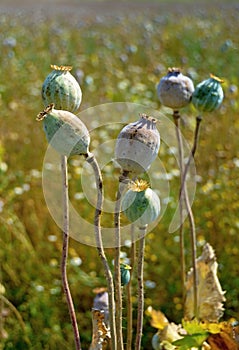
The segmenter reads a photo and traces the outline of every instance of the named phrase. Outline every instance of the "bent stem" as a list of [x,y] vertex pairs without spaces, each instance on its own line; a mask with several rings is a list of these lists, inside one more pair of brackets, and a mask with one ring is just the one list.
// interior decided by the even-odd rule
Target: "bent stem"
[[116,312],[115,317],[116,323],[117,345],[117,350],[123,350],[123,345],[122,322],[122,301],[121,282],[120,259],[121,233],[120,235],[120,218],[121,202],[122,194],[129,180],[128,176],[128,172],[123,172],[119,179],[119,186],[116,198],[115,212],[114,215],[115,237],[115,257],[114,261],[115,283],[115,298]]
[[68,254],[69,240],[69,208],[68,185],[68,179],[67,160],[66,156],[62,155],[61,158],[62,181],[63,191],[63,237],[62,252],[61,269],[63,288],[66,298],[70,315],[72,327],[73,327],[75,346],[76,350],[81,350],[81,344],[79,332],[74,307],[73,301],[71,295],[67,275],[67,267],[66,269],[67,263]]
[[186,182],[186,178],[189,168],[191,161],[195,156],[195,155],[197,148],[199,138],[199,134],[201,122],[202,120],[202,116],[198,115],[196,118],[196,125],[194,135],[194,140],[192,148],[184,170],[182,179],[181,183],[180,194],[181,196],[181,194]]
[[[191,239],[192,266],[193,268],[193,284],[194,306],[194,317],[197,318],[198,314],[198,295],[197,280],[196,257],[196,232],[194,218],[189,199],[187,190],[186,181],[186,175],[185,178],[185,182],[181,183],[180,190],[181,195],[180,196],[180,201],[182,202],[184,197],[187,213],[188,213],[190,229]],[[181,156],[183,153],[182,138],[180,128],[180,122],[179,124],[180,115],[178,111],[174,111],[173,115],[176,128],[176,132],[177,136],[178,144],[179,149],[181,149]],[[181,181],[183,181],[184,167],[183,160],[183,158],[181,163],[182,167],[180,170],[181,174]],[[181,223],[182,225],[183,227],[183,223]]]
[[132,343],[133,323],[133,316],[132,295],[132,281],[134,269],[135,259],[135,252],[134,231],[134,224],[131,224],[131,240],[130,259],[130,263],[131,267],[130,274],[130,280],[126,287],[127,295],[127,337],[126,350],[131,350],[132,348]]
[[114,287],[113,278],[107,259],[105,254],[102,240],[101,227],[101,216],[103,205],[103,184],[102,175],[97,161],[95,157],[91,152],[86,155],[86,161],[92,166],[95,176],[97,191],[97,201],[94,220],[95,236],[98,253],[103,265],[105,273],[107,283],[109,300],[109,316],[111,339],[111,349],[116,350],[117,348],[116,336],[115,315]]
[[[183,211],[184,193],[180,187],[179,197],[179,201],[180,221],[179,233],[180,237],[180,258],[181,272],[182,294],[182,299],[184,302],[185,298],[185,284],[186,274],[185,261],[184,240],[184,236],[183,215]],[[183,161],[184,156],[183,151],[182,139],[180,133],[180,128],[179,124],[180,116],[179,112],[174,110],[173,115],[175,125],[176,129],[176,133],[178,145],[179,159],[180,177],[180,181],[182,185],[183,177],[183,170],[184,166]]]
[[[20,313],[14,305],[4,296],[0,293],[0,299],[2,303],[7,305],[9,308],[15,315],[23,332],[24,334],[25,332],[24,338],[28,345],[31,345],[31,343],[27,335],[26,336],[27,331],[26,326],[22,317]],[[3,331],[2,324],[0,330],[1,331]]]
[[144,259],[145,241],[145,237],[147,228],[147,224],[145,227],[139,228],[140,232],[139,246],[138,251],[138,303],[137,324],[136,338],[135,345],[135,350],[140,350],[141,346],[141,342],[143,327],[144,304],[144,286],[143,271]]

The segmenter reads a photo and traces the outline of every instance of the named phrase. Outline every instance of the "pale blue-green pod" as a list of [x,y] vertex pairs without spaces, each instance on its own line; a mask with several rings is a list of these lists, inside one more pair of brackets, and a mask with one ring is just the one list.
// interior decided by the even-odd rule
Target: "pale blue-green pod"
[[121,263],[123,264],[120,264],[121,280],[121,285],[124,286],[128,284],[130,280],[130,273],[131,267],[129,265],[125,264]]
[[152,338],[152,346],[154,350],[161,350],[160,341],[159,334],[157,333],[155,333]]
[[199,83],[196,87],[194,92],[192,96],[192,102],[196,109],[201,112],[211,112],[217,109],[221,104],[223,100],[224,96],[223,90],[221,85],[223,81],[219,78],[211,74],[209,78]]
[[161,209],[160,200],[158,196],[148,185],[144,180],[137,180],[129,185],[129,189],[122,197],[122,210],[124,214],[128,219],[128,220],[136,225],[140,228],[142,228],[146,226],[154,221],[158,218]]
[[52,105],[47,106],[44,111],[38,114],[37,119],[39,121],[43,120],[43,127],[47,140],[51,145],[55,149],[61,154],[66,156],[75,155],[87,155],[89,151],[90,137],[88,130],[85,125],[77,116],[72,113],[68,111],[62,110],[58,110],[54,109],[54,104],[50,104]]
[[70,66],[62,66],[50,65],[53,70],[46,78],[42,86],[42,97],[44,105],[47,106],[52,103],[54,103],[56,109],[60,110],[60,109],[69,111],[73,113],[79,109],[82,99],[82,92],[80,86],[77,81],[74,77],[69,71],[73,68]]
[[188,77],[182,74],[179,68],[169,68],[166,76],[162,77],[157,87],[157,92],[159,100],[161,104],[174,110],[177,110],[186,106],[190,103],[194,89],[194,85],[192,80]]

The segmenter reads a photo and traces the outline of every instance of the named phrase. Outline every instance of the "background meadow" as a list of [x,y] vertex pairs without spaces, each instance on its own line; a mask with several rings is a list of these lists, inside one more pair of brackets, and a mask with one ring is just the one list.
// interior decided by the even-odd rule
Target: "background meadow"
[[[215,249],[219,264],[219,276],[223,290],[227,290],[224,319],[238,318],[239,296],[238,258],[239,204],[239,172],[238,37],[238,4],[229,1],[225,4],[215,1],[209,5],[187,1],[175,4],[156,1],[135,3],[89,2],[71,1],[68,6],[56,1],[52,6],[24,6],[14,9],[10,4],[0,6],[0,229],[0,293],[7,300],[0,302],[0,349],[73,349],[73,337],[65,299],[61,291],[60,269],[61,249],[61,232],[51,217],[44,199],[42,189],[42,165],[47,146],[41,123],[36,123],[36,116],[43,108],[41,97],[41,86],[52,64],[73,66],[72,74],[79,80],[83,93],[81,110],[108,102],[128,102],[139,103],[154,109],[161,108],[156,96],[156,85],[170,66],[180,66],[183,73],[190,76],[196,84],[213,73],[224,80],[223,86],[225,98],[221,109],[204,117],[201,130],[199,151],[196,156],[197,186],[193,207],[196,223],[199,255],[203,244],[208,241]],[[173,155],[163,146],[159,157],[168,168],[170,189],[167,211],[160,222],[147,237],[145,264],[145,307],[151,306],[164,312],[170,321],[179,322],[183,314],[180,282],[178,233],[168,234],[168,226],[175,208],[175,200],[179,181],[176,162]],[[81,244],[72,239],[70,245],[68,271],[79,323],[83,349],[87,349],[91,339],[91,309],[96,288],[106,286],[102,267],[95,248]],[[94,213],[82,196],[80,178],[82,162],[74,157],[69,163],[71,200],[86,218],[93,217]],[[181,111],[184,122],[183,134],[191,144],[196,112],[191,106]],[[106,196],[112,196],[117,185],[114,168],[108,166],[104,171]],[[151,339],[156,330],[150,326],[149,319],[145,315],[143,349],[151,349]],[[95,144],[113,135],[111,129],[93,134]],[[187,244],[187,263],[190,268],[190,239]],[[113,252],[109,249],[106,254],[113,257]],[[127,246],[121,249],[127,255]]]

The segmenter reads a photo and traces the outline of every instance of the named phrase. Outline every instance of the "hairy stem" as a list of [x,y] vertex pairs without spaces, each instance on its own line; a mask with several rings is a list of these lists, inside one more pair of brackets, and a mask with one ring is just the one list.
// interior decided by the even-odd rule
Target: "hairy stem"
[[103,184],[102,175],[97,161],[94,155],[89,152],[86,156],[86,161],[92,166],[95,176],[96,183],[97,189],[97,203],[95,213],[94,223],[95,231],[95,236],[97,247],[98,253],[103,265],[107,283],[108,294],[109,298],[109,316],[111,339],[111,350],[117,350],[116,330],[115,319],[115,311],[114,290],[114,286],[112,273],[109,266],[104,250],[102,239],[101,228],[101,216],[103,204]]
[[[180,199],[184,197],[186,208],[188,215],[190,228],[191,242],[192,265],[193,269],[193,285],[194,305],[194,317],[197,318],[198,314],[198,294],[197,279],[196,258],[197,253],[196,242],[196,235],[195,222],[188,195],[186,183],[186,176],[185,178],[185,182],[182,184],[181,182],[180,190],[181,194]],[[176,126],[176,130],[179,148],[182,148],[182,138],[180,129],[180,125],[179,121],[180,115],[178,111],[174,111],[174,121],[177,120]],[[181,170],[184,175],[184,165]],[[181,177],[182,179],[182,174]],[[181,189],[182,186],[182,191]]]
[[147,226],[140,228],[140,235],[138,253],[138,302],[137,323],[136,337],[135,346],[135,350],[140,350],[141,346],[141,342],[143,327],[144,305],[144,283],[143,272],[144,258],[145,242],[145,238]]
[[75,313],[74,306],[70,290],[67,275],[67,260],[68,256],[69,238],[69,208],[68,185],[68,179],[67,160],[67,156],[62,156],[61,159],[62,181],[63,193],[63,237],[62,252],[61,269],[63,288],[66,298],[70,315],[72,327],[73,327],[75,346],[76,350],[81,350],[81,344],[79,332]]
[[135,257],[135,252],[134,231],[134,224],[131,224],[131,239],[130,260],[131,265],[130,276],[130,280],[126,287],[127,295],[127,337],[126,350],[131,350],[132,348],[132,344],[133,324],[133,316],[132,295],[132,280],[134,271]]
[[115,292],[116,314],[116,323],[117,345],[117,350],[123,350],[124,348],[123,344],[122,321],[122,301],[121,282],[120,259],[121,234],[120,231],[120,220],[121,202],[122,194],[129,180],[127,176],[127,173],[123,173],[119,178],[119,186],[116,199],[115,211],[114,215],[115,237],[115,257],[114,261],[115,283]]

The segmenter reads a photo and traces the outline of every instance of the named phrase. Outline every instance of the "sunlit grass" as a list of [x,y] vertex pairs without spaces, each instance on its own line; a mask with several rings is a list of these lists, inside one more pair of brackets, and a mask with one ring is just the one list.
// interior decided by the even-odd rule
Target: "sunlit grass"
[[[61,293],[60,269],[61,232],[48,213],[41,187],[41,174],[43,160],[47,145],[41,126],[35,120],[37,114],[42,110],[41,85],[50,70],[50,64],[65,64],[74,66],[72,72],[80,81],[83,93],[82,110],[105,102],[136,102],[156,109],[160,108],[155,89],[156,84],[169,66],[180,66],[185,74],[190,74],[196,84],[212,73],[224,79],[225,100],[221,109],[203,118],[199,148],[196,160],[199,181],[193,208],[195,215],[199,243],[209,241],[215,249],[219,262],[219,275],[227,300],[225,317],[238,317],[239,284],[238,275],[238,211],[239,207],[238,184],[239,179],[238,102],[238,24],[237,11],[233,9],[221,10],[219,6],[216,13],[208,13],[204,7],[192,15],[185,13],[134,13],[81,18],[73,14],[70,21],[62,15],[48,16],[38,13],[28,16],[23,12],[15,16],[0,14],[1,39],[0,122],[0,238],[1,282],[5,288],[5,296],[17,307],[23,318],[26,328],[26,335],[11,312],[4,320],[3,326],[8,335],[4,349],[67,349],[73,342],[68,317],[68,311]],[[153,305],[166,313],[169,319],[179,321],[182,315],[180,296],[179,247],[177,233],[169,235],[167,230],[175,207],[172,201],[164,218],[146,239],[145,266],[145,280],[155,282],[146,284],[145,305]],[[71,240],[70,258],[80,257],[82,261],[80,266],[69,265],[69,276],[85,347],[91,342],[91,309],[94,295],[93,288],[105,285],[102,269],[95,249]],[[191,106],[182,113],[185,124],[183,131],[187,138],[191,140],[196,111]],[[77,206],[80,200],[73,195],[82,191],[79,181],[79,175],[70,163],[72,201]],[[117,184],[110,178],[116,171],[108,169],[104,172],[106,192],[113,201],[113,187]],[[154,331],[145,318],[144,348],[150,347],[151,337]],[[168,164],[169,172],[177,166],[171,155],[162,152],[162,161]],[[97,143],[112,134],[112,130],[101,134],[93,133],[92,137]],[[174,177],[170,184],[173,196],[178,188],[178,179]],[[89,209],[86,203],[83,209],[83,215],[93,218],[93,208]],[[189,253],[186,260],[189,265],[190,259]],[[128,248],[121,249],[129,254]]]

